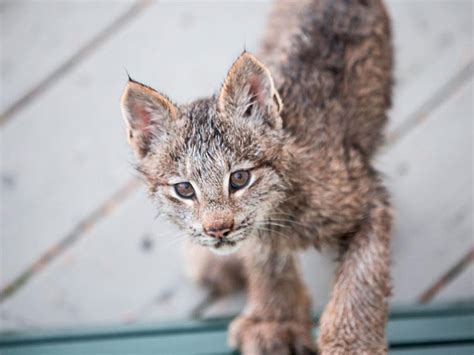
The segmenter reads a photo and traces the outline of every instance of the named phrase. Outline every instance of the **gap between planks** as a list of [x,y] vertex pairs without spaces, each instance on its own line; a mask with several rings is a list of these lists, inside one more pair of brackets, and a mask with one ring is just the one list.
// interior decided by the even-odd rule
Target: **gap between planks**
[[31,279],[32,276],[43,270],[46,266],[78,240],[82,236],[89,231],[100,221],[110,214],[134,192],[139,187],[141,182],[138,178],[134,177],[129,180],[122,188],[117,191],[108,199],[96,209],[77,224],[70,233],[43,254],[15,279],[0,290],[0,303],[11,296]]
[[419,303],[424,304],[429,302],[444,288],[465,270],[474,260],[474,248],[471,248],[466,255],[465,255],[453,266],[448,270],[425,291],[419,296],[418,301]]
[[405,136],[420,123],[428,118],[428,114],[434,111],[467,82],[468,82],[474,73],[474,61],[472,58],[466,65],[445,84],[441,87],[417,109],[411,114],[406,117],[399,126],[387,135],[386,144],[386,149],[389,148],[395,144],[404,136]]
[[[19,276],[0,290],[0,303],[10,297],[23,286],[37,273],[41,271],[52,261],[77,241],[83,235],[111,213],[118,205],[126,201],[138,187],[140,182],[138,178],[134,177],[89,215],[79,222],[68,235],[48,250]],[[465,66],[418,108],[387,136],[387,142],[384,150],[390,149],[441,105],[453,95],[470,80],[474,72],[474,61],[472,60]],[[199,304],[194,312],[197,317],[218,298],[209,296]],[[443,282],[444,274],[434,286],[439,285],[430,292],[430,300],[454,278],[450,278]],[[145,0],[137,3],[129,10],[136,14],[149,2]],[[107,30],[112,31],[120,26],[116,22],[123,24],[129,20],[123,16],[115,22],[115,26],[110,26]],[[83,53],[83,57],[108,37],[111,33],[100,36],[101,40]],[[461,265],[454,277],[458,275],[470,262]],[[65,68],[68,70],[77,63],[73,60],[72,66]],[[3,116],[0,120],[0,125],[2,124]],[[419,300],[422,301],[423,294]]]
[[149,0],[138,0],[126,11],[95,36],[68,59],[60,65],[50,74],[38,83],[24,95],[11,104],[0,116],[0,128],[15,116],[15,114],[57,82],[63,76],[74,68],[95,51],[99,47],[103,44],[117,31],[123,27],[143,11],[143,9],[151,3]]

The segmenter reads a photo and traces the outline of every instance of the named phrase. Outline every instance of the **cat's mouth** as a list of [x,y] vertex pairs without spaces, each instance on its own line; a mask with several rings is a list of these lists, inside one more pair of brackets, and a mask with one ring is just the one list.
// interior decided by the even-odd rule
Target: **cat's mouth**
[[240,248],[244,243],[248,237],[247,228],[242,227],[238,229],[241,231],[236,231],[227,237],[216,241],[211,245],[209,245],[210,250],[216,254],[223,255],[227,255],[235,252],[240,249]]
[[241,248],[250,235],[251,231],[248,224],[241,224],[239,228],[236,229],[230,234],[221,239],[209,238],[211,237],[201,234],[195,235],[195,241],[203,246],[208,247],[213,253],[221,255],[227,255],[235,252]]
[[243,240],[236,241],[222,240],[211,246],[209,246],[210,250],[216,254],[221,255],[227,255],[236,252],[242,246],[243,242]]

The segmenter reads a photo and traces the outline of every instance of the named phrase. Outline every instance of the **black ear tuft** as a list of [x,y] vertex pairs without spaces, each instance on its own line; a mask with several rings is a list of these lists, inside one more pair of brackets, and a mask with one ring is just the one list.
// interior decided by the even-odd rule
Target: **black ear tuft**
[[126,74],[129,82],[134,82],[134,81],[131,77],[127,69],[125,67],[124,69]]

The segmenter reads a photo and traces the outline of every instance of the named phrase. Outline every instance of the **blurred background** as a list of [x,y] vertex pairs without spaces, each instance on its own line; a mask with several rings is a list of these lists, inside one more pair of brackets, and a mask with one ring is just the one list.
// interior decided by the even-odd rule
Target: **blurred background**
[[[233,61],[245,47],[255,53],[272,3],[268,1],[229,2],[75,1],[0,1],[1,98],[0,107],[0,194],[1,204],[0,330],[157,321],[236,314],[246,302],[243,294],[213,298],[186,278],[182,241],[176,239],[176,229],[164,220],[154,218],[156,214],[132,168],[133,158],[126,144],[124,124],[119,109],[119,98],[126,81],[125,67],[134,78],[158,89],[180,104],[216,91]],[[473,2],[469,0],[421,1],[386,1],[393,21],[396,87],[387,143],[376,159],[376,165],[384,173],[396,207],[396,225],[393,243],[394,304],[452,302],[474,298],[473,181]],[[314,309],[321,309],[327,301],[335,267],[334,255],[310,250],[301,254],[304,276],[312,292]]]

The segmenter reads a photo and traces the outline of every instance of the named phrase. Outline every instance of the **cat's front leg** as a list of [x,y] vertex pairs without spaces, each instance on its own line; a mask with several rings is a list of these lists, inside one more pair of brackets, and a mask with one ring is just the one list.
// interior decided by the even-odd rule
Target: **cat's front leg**
[[320,353],[324,355],[349,354],[387,354],[387,349],[385,334],[385,325],[387,318],[387,299],[391,292],[389,263],[390,255],[389,247],[390,243],[391,211],[384,193],[380,192],[380,197],[375,200],[365,223],[352,237],[343,255],[330,300],[321,318],[318,345]]
[[294,255],[289,251],[281,251],[273,247],[260,245],[250,248],[246,253],[245,265],[248,281],[248,304],[243,314],[233,321],[229,330],[230,344],[240,349],[244,355],[282,354],[315,354],[315,346],[311,334],[310,299],[301,279]]

